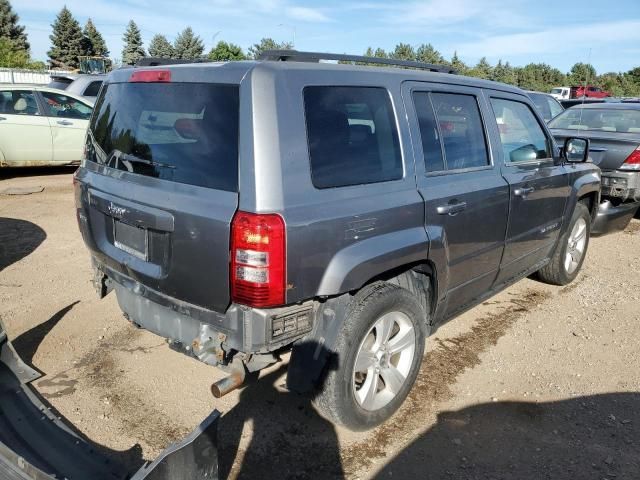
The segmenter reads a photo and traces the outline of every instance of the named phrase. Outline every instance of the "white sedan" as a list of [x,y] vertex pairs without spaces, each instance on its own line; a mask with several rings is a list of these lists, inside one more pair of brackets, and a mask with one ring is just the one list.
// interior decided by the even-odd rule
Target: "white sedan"
[[78,164],[82,157],[86,132],[93,106],[89,100],[56,89],[31,85],[0,85],[0,167],[56,165]]

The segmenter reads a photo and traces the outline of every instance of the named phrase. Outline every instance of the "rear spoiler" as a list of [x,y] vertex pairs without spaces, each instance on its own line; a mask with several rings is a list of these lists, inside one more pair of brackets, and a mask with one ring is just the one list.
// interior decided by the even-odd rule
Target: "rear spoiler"
[[0,480],[52,480],[61,478],[107,480],[125,479],[138,480],[202,480],[218,479],[217,429],[220,414],[216,409],[190,434],[183,440],[166,448],[155,461],[142,466],[137,472],[129,472],[122,466],[112,461],[103,452],[104,448],[94,444],[74,431],[64,418],[53,414],[50,407],[39,398],[28,384],[41,375],[22,361],[13,347],[0,320]]

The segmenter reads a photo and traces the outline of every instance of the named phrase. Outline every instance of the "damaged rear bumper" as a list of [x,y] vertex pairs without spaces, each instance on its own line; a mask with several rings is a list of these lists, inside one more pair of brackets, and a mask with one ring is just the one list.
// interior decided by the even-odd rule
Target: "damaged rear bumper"
[[145,465],[136,472],[129,472],[100,452],[100,448],[73,431],[62,418],[53,414],[50,407],[44,404],[27,384],[39,377],[39,373],[23,363],[13,348],[0,320],[0,480],[93,479],[97,480],[108,479],[157,480],[218,479],[217,427],[220,414],[215,410],[188,436],[179,443],[169,446],[155,461]]
[[600,203],[596,218],[593,223],[591,229],[591,235],[595,237],[617,232],[625,229],[640,207],[640,202],[633,202],[623,203],[615,207],[609,200]]

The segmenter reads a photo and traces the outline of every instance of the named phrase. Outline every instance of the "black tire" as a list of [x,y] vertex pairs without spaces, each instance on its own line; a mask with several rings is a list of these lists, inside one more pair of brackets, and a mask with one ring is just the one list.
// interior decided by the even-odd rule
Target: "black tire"
[[[324,416],[334,423],[342,425],[354,431],[363,431],[373,428],[388,419],[402,404],[413,385],[419,370],[424,353],[425,335],[427,331],[426,318],[426,306],[421,305],[415,295],[403,288],[384,282],[378,282],[366,287],[355,296],[336,341],[335,350],[337,354],[328,367],[327,375],[314,400],[315,404]],[[381,317],[391,312],[400,312],[406,325],[408,317],[415,333],[415,346],[410,367],[401,387],[390,401],[380,408],[372,410],[365,409],[357,402],[354,372],[356,358],[364,341],[373,335],[372,328]],[[389,364],[397,357],[390,356],[387,363]],[[381,372],[378,377],[386,388]]]
[[[591,218],[589,210],[584,203],[579,202],[576,206],[569,225],[566,231],[560,239],[555,251],[549,263],[537,272],[538,279],[549,284],[562,286],[570,283],[576,278],[580,271],[588,250],[590,236]],[[576,269],[572,271],[568,271],[564,264],[569,246],[569,239],[572,234],[574,228],[582,219],[586,223],[585,240],[584,248]]]

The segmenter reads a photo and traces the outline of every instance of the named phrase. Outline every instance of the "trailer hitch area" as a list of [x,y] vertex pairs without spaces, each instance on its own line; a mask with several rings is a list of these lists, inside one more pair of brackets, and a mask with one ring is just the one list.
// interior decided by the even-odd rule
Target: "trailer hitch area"
[[217,398],[220,398],[239,387],[244,383],[246,375],[246,369],[243,361],[239,356],[235,356],[229,367],[229,375],[226,377],[214,383],[211,387],[212,394]]

